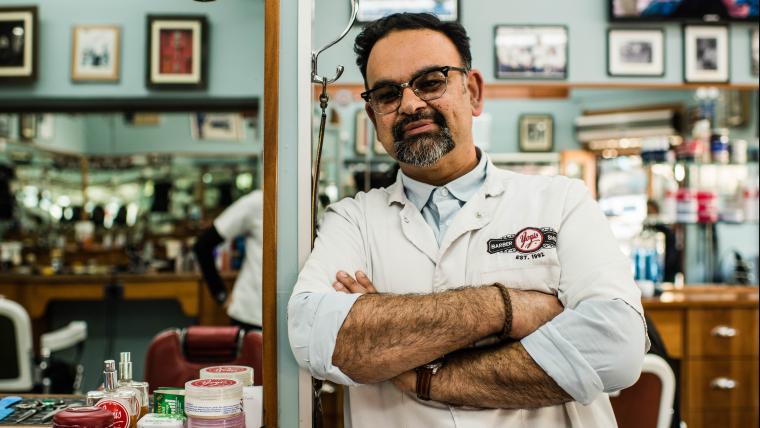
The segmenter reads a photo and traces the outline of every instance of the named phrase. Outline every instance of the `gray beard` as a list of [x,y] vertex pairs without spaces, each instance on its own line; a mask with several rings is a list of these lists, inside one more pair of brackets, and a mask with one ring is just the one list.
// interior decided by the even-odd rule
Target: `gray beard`
[[397,161],[420,167],[425,167],[434,165],[444,156],[454,149],[454,144],[449,127],[441,127],[439,131],[420,134],[398,141],[393,141]]

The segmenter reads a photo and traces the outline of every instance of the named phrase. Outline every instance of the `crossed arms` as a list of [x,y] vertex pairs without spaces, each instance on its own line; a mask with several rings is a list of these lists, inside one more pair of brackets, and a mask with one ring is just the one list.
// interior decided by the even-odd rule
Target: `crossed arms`
[[[390,380],[401,390],[414,393],[416,376],[412,369],[447,354],[447,362],[433,378],[431,385],[431,399],[450,404],[497,408],[531,408],[564,403],[573,399],[543,371],[517,341],[486,348],[468,348],[475,342],[501,332],[505,319],[505,307],[498,288],[491,286],[471,287],[426,295],[402,295],[378,294],[369,280],[363,273],[357,271],[356,280],[344,272],[339,272],[333,286],[337,291],[363,294],[354,304],[338,333],[332,363],[358,383],[371,383]],[[512,306],[513,325],[509,337],[517,340],[529,334],[563,310],[556,297],[538,292],[509,290]]]

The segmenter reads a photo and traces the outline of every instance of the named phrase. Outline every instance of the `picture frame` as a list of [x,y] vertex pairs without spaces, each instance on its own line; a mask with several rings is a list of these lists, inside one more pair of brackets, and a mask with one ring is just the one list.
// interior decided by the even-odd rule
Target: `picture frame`
[[39,34],[38,29],[38,10],[36,6],[28,7],[0,7],[0,82],[29,83],[37,79]]
[[208,52],[208,24],[205,15],[147,15],[147,39],[146,86],[151,89],[205,89],[207,84]]
[[552,114],[524,114],[519,117],[518,126],[518,134],[519,148],[521,152],[549,152],[553,150],[554,130],[553,131],[554,122]]
[[237,141],[243,141],[245,133],[242,116],[238,113],[218,113],[196,112],[191,115],[191,135],[193,139],[200,140],[214,140]]
[[758,28],[750,29],[750,46],[751,54],[750,52],[751,64],[751,74],[754,76],[760,76],[760,31]]
[[563,80],[567,78],[568,58],[568,30],[565,25],[496,25],[494,29],[494,55],[495,77],[499,79],[522,79]]
[[684,81],[690,83],[719,83],[728,82],[730,74],[729,49],[729,30],[727,26],[721,25],[683,25]]
[[120,78],[120,47],[121,31],[120,27],[113,25],[77,25],[72,28],[72,44],[71,79],[75,82],[117,82]]
[[638,29],[610,28],[607,33],[607,74],[612,77],[620,76],[633,77],[662,77],[665,73],[665,36],[663,28],[655,29],[642,28]]
[[21,141],[30,141],[34,140],[37,136],[38,124],[38,118],[37,114],[31,113],[23,113],[18,115],[18,136]]
[[413,12],[423,12],[430,13],[437,16],[442,22],[457,22],[459,19],[459,13],[460,9],[459,0],[407,0],[401,3],[397,0],[360,0],[356,19],[357,23],[368,23],[383,17],[394,13]]

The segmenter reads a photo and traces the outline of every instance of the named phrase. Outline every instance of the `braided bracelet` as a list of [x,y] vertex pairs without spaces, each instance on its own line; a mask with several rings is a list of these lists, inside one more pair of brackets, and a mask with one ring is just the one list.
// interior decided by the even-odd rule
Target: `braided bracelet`
[[510,296],[508,289],[503,285],[499,283],[495,283],[492,285],[499,290],[501,294],[504,306],[505,314],[505,319],[504,324],[502,330],[498,336],[500,340],[505,341],[510,339],[510,335],[512,328],[512,319],[513,321],[512,306]]

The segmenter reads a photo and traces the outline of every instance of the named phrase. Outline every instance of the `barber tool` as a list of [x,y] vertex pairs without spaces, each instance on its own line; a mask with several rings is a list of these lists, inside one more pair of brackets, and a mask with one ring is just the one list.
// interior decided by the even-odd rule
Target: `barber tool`
[[22,400],[22,398],[18,396],[8,396],[0,400],[0,421],[4,420],[4,419],[15,411],[15,408],[9,407],[15,404]]
[[76,403],[71,403],[67,404],[61,404],[59,405],[54,409],[42,416],[41,421],[41,422],[46,423],[50,421],[55,415],[64,410],[78,405],[80,405]]
[[30,418],[36,414],[39,410],[40,409],[34,408],[28,410],[15,420],[14,424],[18,424]]

